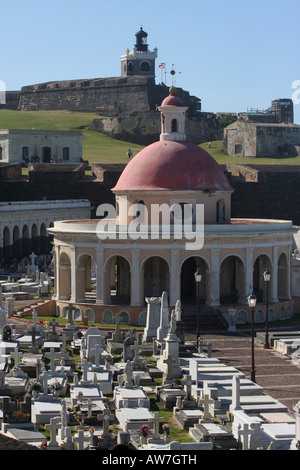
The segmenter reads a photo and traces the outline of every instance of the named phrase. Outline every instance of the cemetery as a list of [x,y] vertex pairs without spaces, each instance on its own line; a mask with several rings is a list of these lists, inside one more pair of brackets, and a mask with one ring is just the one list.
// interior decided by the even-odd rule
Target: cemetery
[[[135,329],[123,329],[117,316],[114,330],[106,330],[91,326],[79,327],[74,324],[74,309],[70,303],[68,313],[68,324],[58,326],[55,316],[48,329],[37,321],[37,312],[33,311],[31,321],[24,334],[18,333],[15,322],[11,324],[7,306],[0,304],[0,437],[25,448],[37,450],[88,450],[111,451],[125,444],[130,450],[164,452],[178,450],[187,452],[205,450],[295,450],[299,448],[300,430],[300,403],[294,407],[294,413],[235,367],[229,367],[213,355],[209,343],[204,349],[203,338],[197,341],[187,340],[183,345],[175,332],[185,329],[180,318],[180,301],[176,302],[176,307],[169,315],[167,292],[162,292],[157,313],[157,302],[148,305],[146,326],[142,332]],[[283,354],[295,354],[298,334],[297,330],[294,337],[275,336],[273,349]],[[120,346],[115,350],[112,346],[115,338]],[[151,336],[147,328],[151,323]],[[295,347],[289,350],[293,341]]]

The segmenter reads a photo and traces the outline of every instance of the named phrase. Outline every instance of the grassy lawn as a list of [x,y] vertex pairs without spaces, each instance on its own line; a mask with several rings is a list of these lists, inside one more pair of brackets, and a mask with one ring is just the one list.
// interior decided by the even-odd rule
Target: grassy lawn
[[[114,139],[104,134],[89,129],[93,119],[102,117],[96,113],[75,112],[69,111],[20,111],[0,110],[0,129],[31,129],[48,130],[81,130],[83,134],[83,158],[91,163],[117,163],[128,162],[127,151],[129,147],[133,149],[133,156],[137,154],[144,146]],[[200,145],[201,147],[208,151],[215,159],[219,164],[230,164],[234,170],[234,164],[238,163],[251,164],[281,164],[290,165],[300,164],[300,157],[288,158],[260,158],[234,157],[223,154],[223,141],[213,141],[210,149],[207,142]]]

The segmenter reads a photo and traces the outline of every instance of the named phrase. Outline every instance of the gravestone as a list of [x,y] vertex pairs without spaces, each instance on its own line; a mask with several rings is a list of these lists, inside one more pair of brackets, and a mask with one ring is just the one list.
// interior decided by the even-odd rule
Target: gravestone
[[167,292],[163,291],[161,298],[160,317],[160,321],[159,326],[157,330],[157,340],[161,342],[162,342],[167,335],[168,333],[169,320],[169,316],[168,297]]
[[160,324],[160,317],[161,303],[162,297],[154,297],[148,298],[148,296],[145,300],[147,304],[147,314],[146,325],[143,336],[143,340],[147,342],[152,341],[157,335],[157,330]]

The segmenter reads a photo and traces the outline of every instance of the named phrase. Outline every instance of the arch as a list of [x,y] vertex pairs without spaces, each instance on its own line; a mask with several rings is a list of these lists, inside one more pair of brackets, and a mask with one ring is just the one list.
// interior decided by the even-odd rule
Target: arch
[[271,321],[275,321],[276,317],[275,309],[272,307],[270,307],[268,313],[268,319],[269,323]]
[[267,254],[263,254],[258,255],[255,260],[253,266],[253,291],[256,296],[258,301],[266,301],[266,285],[264,281],[263,273],[267,268],[271,270],[272,268],[272,263],[270,258]]
[[113,313],[109,310],[104,310],[102,313],[102,323],[111,324],[115,323],[114,322],[114,318]]
[[219,224],[224,224],[225,222],[225,203],[223,199],[221,199],[217,201],[216,210],[216,222]]
[[95,314],[93,309],[89,308],[85,310],[84,315],[84,316],[88,318],[87,319],[89,323],[94,323],[95,321]]
[[120,325],[121,324],[130,324],[130,315],[127,311],[123,310],[122,310],[117,314],[118,316]]
[[97,276],[96,271],[96,265],[93,258],[90,254],[80,254],[77,259],[76,266],[76,302],[95,302],[96,298],[96,292],[94,286],[92,282],[92,271],[94,268],[94,276]]
[[169,296],[169,273],[170,271],[168,262],[164,258],[160,256],[151,256],[144,260],[142,265],[143,273],[144,293],[143,298],[148,297],[157,297],[162,295],[162,292],[166,291]]
[[64,300],[69,300],[71,297],[71,262],[69,256],[64,252],[62,252],[59,257],[59,265],[58,263],[59,269],[59,299]]
[[257,323],[263,323],[265,320],[265,312],[261,309],[257,309],[255,312],[254,318],[254,322]]
[[73,314],[74,321],[82,321],[82,312],[80,308],[78,307],[77,306],[74,312],[74,316]]
[[12,247],[11,234],[10,230],[8,226],[5,226],[3,230],[3,256],[4,260],[8,260],[12,255]]
[[288,266],[287,257],[285,253],[281,253],[278,260],[278,298],[281,299],[285,299],[289,298],[288,279],[289,279],[288,272]]
[[247,311],[242,309],[237,312],[236,320],[236,324],[244,324],[248,323],[248,315]]
[[281,320],[285,320],[287,318],[286,314],[286,310],[284,306],[281,306],[279,313],[279,319]]
[[31,246],[30,250],[36,253],[39,253],[39,244],[38,229],[36,223],[33,223],[31,229]]
[[147,61],[142,61],[140,64],[140,71],[143,72],[149,72],[150,70],[150,63]]
[[106,261],[105,266],[105,273],[104,286],[106,302],[107,303],[118,305],[129,305],[131,297],[131,283],[130,264],[127,258],[122,255],[113,255]]
[[27,224],[25,224],[22,229],[22,239],[23,249],[22,247],[23,254],[24,256],[28,256],[30,252],[30,242],[29,229]]
[[172,133],[176,133],[178,130],[178,123],[177,119],[173,118],[175,119],[172,119],[171,124],[171,131]]
[[201,270],[202,277],[201,282],[199,286],[199,300],[201,304],[205,304],[209,296],[208,290],[209,282],[208,283],[209,267],[207,261],[201,257],[197,256],[191,256],[186,258],[183,262],[181,266],[181,296],[180,296],[182,304],[191,304],[195,305],[197,298],[197,291],[194,274],[198,268]]
[[16,224],[13,229],[13,256],[17,258],[21,257],[22,256],[21,247],[21,240],[19,227]]
[[230,255],[224,258],[220,266],[220,304],[226,304],[245,303],[246,294],[245,289],[245,267],[244,262],[240,256],[234,255]]

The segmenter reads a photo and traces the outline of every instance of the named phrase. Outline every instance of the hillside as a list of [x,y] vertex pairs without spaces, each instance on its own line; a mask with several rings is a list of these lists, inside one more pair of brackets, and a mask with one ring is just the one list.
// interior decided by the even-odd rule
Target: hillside
[[[104,134],[89,129],[93,119],[101,117],[96,113],[92,113],[65,111],[18,111],[0,110],[0,129],[31,129],[33,128],[43,130],[47,129],[51,130],[82,130],[83,134],[83,158],[91,163],[103,162],[104,163],[119,163],[128,161],[127,152],[129,146],[133,151],[133,155],[136,155],[144,146],[114,139]],[[200,145],[213,156],[218,163],[223,164],[231,164],[233,168],[235,163],[252,164],[282,164],[286,165],[291,164],[300,164],[300,157],[288,158],[261,158],[233,157],[224,154],[222,141],[216,141],[211,143],[211,147],[206,143]]]

